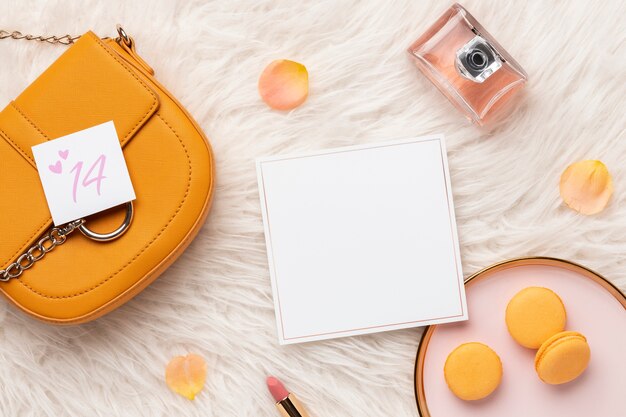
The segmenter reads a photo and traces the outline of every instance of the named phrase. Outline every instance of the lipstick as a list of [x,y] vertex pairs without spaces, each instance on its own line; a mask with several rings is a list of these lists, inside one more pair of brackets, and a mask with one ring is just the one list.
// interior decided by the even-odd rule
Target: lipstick
[[267,378],[267,385],[269,390],[276,402],[276,406],[282,417],[309,417],[309,415],[294,394],[288,392],[282,383],[276,378],[272,376]]

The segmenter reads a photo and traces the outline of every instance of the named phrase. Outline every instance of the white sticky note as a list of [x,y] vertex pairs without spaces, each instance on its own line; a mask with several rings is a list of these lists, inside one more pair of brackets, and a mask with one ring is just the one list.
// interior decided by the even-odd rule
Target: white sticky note
[[279,339],[281,345],[464,320],[468,318],[458,241],[444,139],[442,135],[328,150],[306,155],[270,157],[257,160],[258,179]]
[[109,208],[131,201],[136,198],[123,154],[113,121],[97,126],[31,147],[54,224],[59,225],[100,212]]

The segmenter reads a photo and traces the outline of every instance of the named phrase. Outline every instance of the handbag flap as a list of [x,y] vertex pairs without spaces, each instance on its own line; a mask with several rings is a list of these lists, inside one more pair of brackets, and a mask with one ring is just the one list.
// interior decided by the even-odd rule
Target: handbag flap
[[6,132],[17,151],[32,158],[31,147],[46,140],[54,139],[113,120],[115,124],[121,144],[124,145],[143,124],[158,108],[158,98],[154,91],[119,57],[92,32],[87,32],[0,114],[0,127],[10,130],[11,123],[21,124],[25,122],[31,125],[32,131]]
[[4,269],[40,237],[51,224],[51,218],[39,179],[31,150],[32,146],[113,120],[122,146],[128,143],[134,135],[157,110],[159,103],[157,95],[112,49],[108,47],[91,31],[84,35],[55,62],[14,101],[0,113],[0,214],[0,229],[6,237],[0,240],[0,269]]

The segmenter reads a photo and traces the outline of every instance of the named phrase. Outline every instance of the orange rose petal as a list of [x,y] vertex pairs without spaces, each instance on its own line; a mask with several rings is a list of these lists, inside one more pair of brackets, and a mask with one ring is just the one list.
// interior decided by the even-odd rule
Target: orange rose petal
[[570,165],[563,173],[560,180],[560,193],[563,200],[568,206],[574,210],[586,215],[590,215],[598,213],[605,208],[613,192],[612,178],[606,166],[601,161],[595,160],[583,160]]
[[206,379],[207,367],[205,360],[201,356],[194,354],[189,354],[186,356],[177,356],[170,361],[166,368],[166,381],[171,390],[191,400],[195,399],[195,395],[203,388]]
[[290,110],[295,108],[302,104],[306,99],[308,95],[308,73],[306,67],[299,63],[288,60],[276,60],[269,64],[260,76],[258,85],[259,93],[264,102],[271,108],[279,110]]

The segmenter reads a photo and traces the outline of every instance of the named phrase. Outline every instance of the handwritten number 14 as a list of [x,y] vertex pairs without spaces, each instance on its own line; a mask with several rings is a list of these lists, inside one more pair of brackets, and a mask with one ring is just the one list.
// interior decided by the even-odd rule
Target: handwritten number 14
[[[98,158],[91,166],[82,180],[82,186],[85,188],[94,183],[96,183],[96,189],[99,196],[101,195],[101,181],[107,177],[103,175],[106,163],[106,155],[102,154]],[[80,161],[74,165],[70,172],[74,173],[73,190],[73,201],[77,203],[77,193],[84,162]],[[94,176],[94,172],[97,168],[97,175]]]

